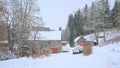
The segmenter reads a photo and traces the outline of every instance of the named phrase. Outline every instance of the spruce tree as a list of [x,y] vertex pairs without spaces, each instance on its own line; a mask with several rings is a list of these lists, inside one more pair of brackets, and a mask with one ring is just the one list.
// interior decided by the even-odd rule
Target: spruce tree
[[74,45],[74,39],[73,41],[74,37],[74,32],[73,27],[74,29],[73,24],[73,15],[71,15],[73,14],[69,15],[68,20],[69,32],[70,30],[69,39],[69,43],[72,48]]
[[69,38],[70,36],[69,40],[69,44],[71,45],[72,48],[74,45],[74,39],[79,36],[84,34],[83,28],[84,24],[83,20],[83,16],[80,11],[81,10],[79,10],[75,12],[73,16],[72,13],[70,16],[69,14],[68,24],[70,32]]
[[106,27],[110,27],[109,23],[110,25],[110,10],[108,0],[106,0],[105,5],[105,19],[104,17],[105,21],[104,21],[106,25]]
[[74,27],[76,35],[75,37],[82,35],[84,33],[83,28],[84,24],[83,20],[83,16],[81,12],[80,11],[79,9],[75,14],[74,19],[74,26],[76,27]]
[[94,2],[92,2],[90,15],[90,24],[92,25],[88,25],[92,27],[93,27],[92,29],[94,29],[94,27],[93,24],[95,23],[95,12],[96,14],[95,10],[96,8]]
[[84,20],[83,18],[84,22],[83,20],[84,24],[84,29],[83,27],[84,31],[88,31],[89,29],[89,13],[87,3],[84,8]]
[[115,3],[115,4],[112,10],[111,15],[111,21],[113,25],[113,27],[115,27],[119,28],[120,24],[120,1],[118,0],[116,0]]
[[98,6],[98,2],[92,2],[90,15],[90,25],[88,26],[91,26],[91,30],[96,31],[99,23],[100,17],[99,11],[101,10],[97,10],[100,8]]
[[101,26],[100,29],[105,29],[108,24],[109,24],[110,12],[108,0],[100,0],[99,3],[98,7],[100,10],[99,14],[100,16],[100,22]]

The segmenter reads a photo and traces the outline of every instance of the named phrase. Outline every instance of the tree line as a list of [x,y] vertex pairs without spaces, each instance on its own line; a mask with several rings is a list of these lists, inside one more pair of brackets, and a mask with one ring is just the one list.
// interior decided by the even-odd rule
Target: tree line
[[74,45],[74,39],[79,36],[87,34],[92,33],[98,32],[105,29],[118,28],[119,28],[120,24],[120,2],[119,0],[115,0],[115,3],[113,8],[111,10],[110,8],[109,1],[107,0],[98,0],[100,1],[96,1],[92,2],[91,6],[88,6],[87,3],[83,9],[79,9],[74,13],[70,14],[68,17],[68,22],[67,27],[65,31],[67,36],[66,35],[66,39],[70,42],[69,43],[71,46],[72,48]]

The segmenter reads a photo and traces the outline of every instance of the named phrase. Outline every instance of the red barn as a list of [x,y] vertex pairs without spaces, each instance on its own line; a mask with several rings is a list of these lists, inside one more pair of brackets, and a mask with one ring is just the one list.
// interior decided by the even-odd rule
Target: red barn
[[79,46],[83,46],[85,41],[88,41],[82,36],[78,38],[75,42],[75,44]]
[[76,46],[74,50],[73,49],[73,54],[78,54],[83,52],[86,56],[87,55],[91,53],[92,49],[93,42],[91,41],[86,40],[83,36],[80,36],[76,38],[74,42],[75,42],[75,46]]

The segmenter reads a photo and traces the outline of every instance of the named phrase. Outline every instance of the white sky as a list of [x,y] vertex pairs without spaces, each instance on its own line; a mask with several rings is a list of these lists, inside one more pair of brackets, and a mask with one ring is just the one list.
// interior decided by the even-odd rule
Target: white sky
[[[40,5],[41,12],[40,13],[42,17],[43,21],[44,21],[46,26],[52,28],[50,29],[58,30],[61,25],[62,29],[65,29],[67,24],[68,19],[68,15],[74,12],[79,8],[81,9],[86,5],[84,4],[88,4],[90,6],[92,2],[92,1],[96,1],[94,0],[38,0],[38,4]],[[110,6],[113,6],[114,2],[114,0],[109,0],[110,4]]]

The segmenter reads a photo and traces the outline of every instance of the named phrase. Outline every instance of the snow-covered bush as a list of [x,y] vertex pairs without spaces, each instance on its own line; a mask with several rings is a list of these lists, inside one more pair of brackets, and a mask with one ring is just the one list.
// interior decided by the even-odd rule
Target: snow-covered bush
[[0,60],[3,60],[15,58],[17,57],[14,55],[15,54],[10,51],[9,52],[9,48],[5,47],[1,49],[0,52]]

